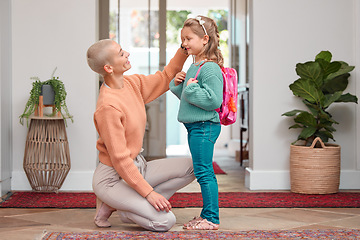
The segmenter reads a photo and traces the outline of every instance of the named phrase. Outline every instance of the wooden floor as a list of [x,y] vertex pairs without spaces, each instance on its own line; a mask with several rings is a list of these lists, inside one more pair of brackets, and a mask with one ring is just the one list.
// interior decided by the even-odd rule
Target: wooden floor
[[[220,230],[227,231],[252,230],[317,229],[360,229],[360,208],[326,208],[328,209],[317,208],[220,208]],[[68,232],[101,231],[122,231],[126,230],[133,231],[139,231],[143,230],[135,225],[122,223],[117,214],[113,214],[110,219],[113,226],[107,229],[99,229],[93,223],[93,219],[96,209],[7,209],[0,209],[0,239],[13,240],[40,239],[44,231],[64,231]],[[231,157],[221,154],[216,156],[215,160],[218,164],[227,174],[225,175],[217,175],[219,190],[224,192],[235,191],[250,191],[244,187],[244,168]],[[201,208],[175,208],[173,211],[177,218],[177,223],[170,231],[183,231],[182,224],[199,215]],[[185,192],[196,192],[200,191],[199,184],[195,181],[180,191]]]

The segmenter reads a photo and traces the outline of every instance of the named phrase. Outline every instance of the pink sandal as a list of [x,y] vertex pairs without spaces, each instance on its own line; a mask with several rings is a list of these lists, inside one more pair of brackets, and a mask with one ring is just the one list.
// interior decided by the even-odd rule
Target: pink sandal
[[194,225],[198,222],[202,220],[203,220],[203,218],[199,216],[197,217],[195,217],[187,223],[184,224],[183,227],[185,229]]
[[205,219],[202,219],[194,224],[194,225],[186,227],[187,230],[218,230],[219,228],[219,224],[215,224]]

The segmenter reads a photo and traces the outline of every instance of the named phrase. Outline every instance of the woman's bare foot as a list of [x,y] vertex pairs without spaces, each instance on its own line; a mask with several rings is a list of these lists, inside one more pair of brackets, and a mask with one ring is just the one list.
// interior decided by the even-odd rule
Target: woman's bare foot
[[108,219],[115,210],[115,209],[102,202],[99,198],[97,198],[96,211],[94,222],[97,227],[104,228],[111,227],[111,223],[108,220]]

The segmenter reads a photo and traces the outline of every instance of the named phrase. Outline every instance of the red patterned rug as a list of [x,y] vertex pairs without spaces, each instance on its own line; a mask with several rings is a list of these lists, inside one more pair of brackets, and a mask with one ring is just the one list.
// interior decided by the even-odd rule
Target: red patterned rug
[[78,233],[74,232],[54,232],[46,233],[41,240],[46,240],[75,239],[79,240],[84,239],[162,239],[228,239],[287,239],[360,239],[360,230],[352,229],[332,229],[330,230],[294,230],[272,231],[265,230],[241,231],[232,232],[222,231],[177,231],[161,232],[139,231],[118,231],[98,232],[100,231]]
[[[340,192],[335,194],[319,195],[307,195],[288,192],[219,192],[219,206],[222,208],[360,208],[360,192]],[[14,192],[0,203],[0,208],[94,208],[96,200],[94,193],[90,192],[68,192],[50,193],[30,192]],[[172,206],[176,208],[195,207],[202,207],[202,200],[201,193],[175,193],[170,199]]]
[[226,174],[226,172],[224,172],[216,162],[213,162],[214,173],[217,174]]

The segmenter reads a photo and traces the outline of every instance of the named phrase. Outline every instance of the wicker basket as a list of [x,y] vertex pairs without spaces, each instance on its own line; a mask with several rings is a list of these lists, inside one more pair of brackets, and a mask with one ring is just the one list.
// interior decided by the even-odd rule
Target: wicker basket
[[70,169],[70,159],[69,148],[65,126],[63,118],[44,118],[39,117],[31,119],[30,125],[27,136],[25,149],[23,166],[28,179],[31,186],[34,191],[47,192],[57,192],[61,187]]
[[[338,192],[340,180],[340,146],[335,144],[324,144],[320,138],[316,138],[310,147],[303,146],[291,145],[290,152],[290,169],[291,191],[296,193],[311,194],[329,194]],[[315,148],[316,142],[320,142],[322,148]]]

